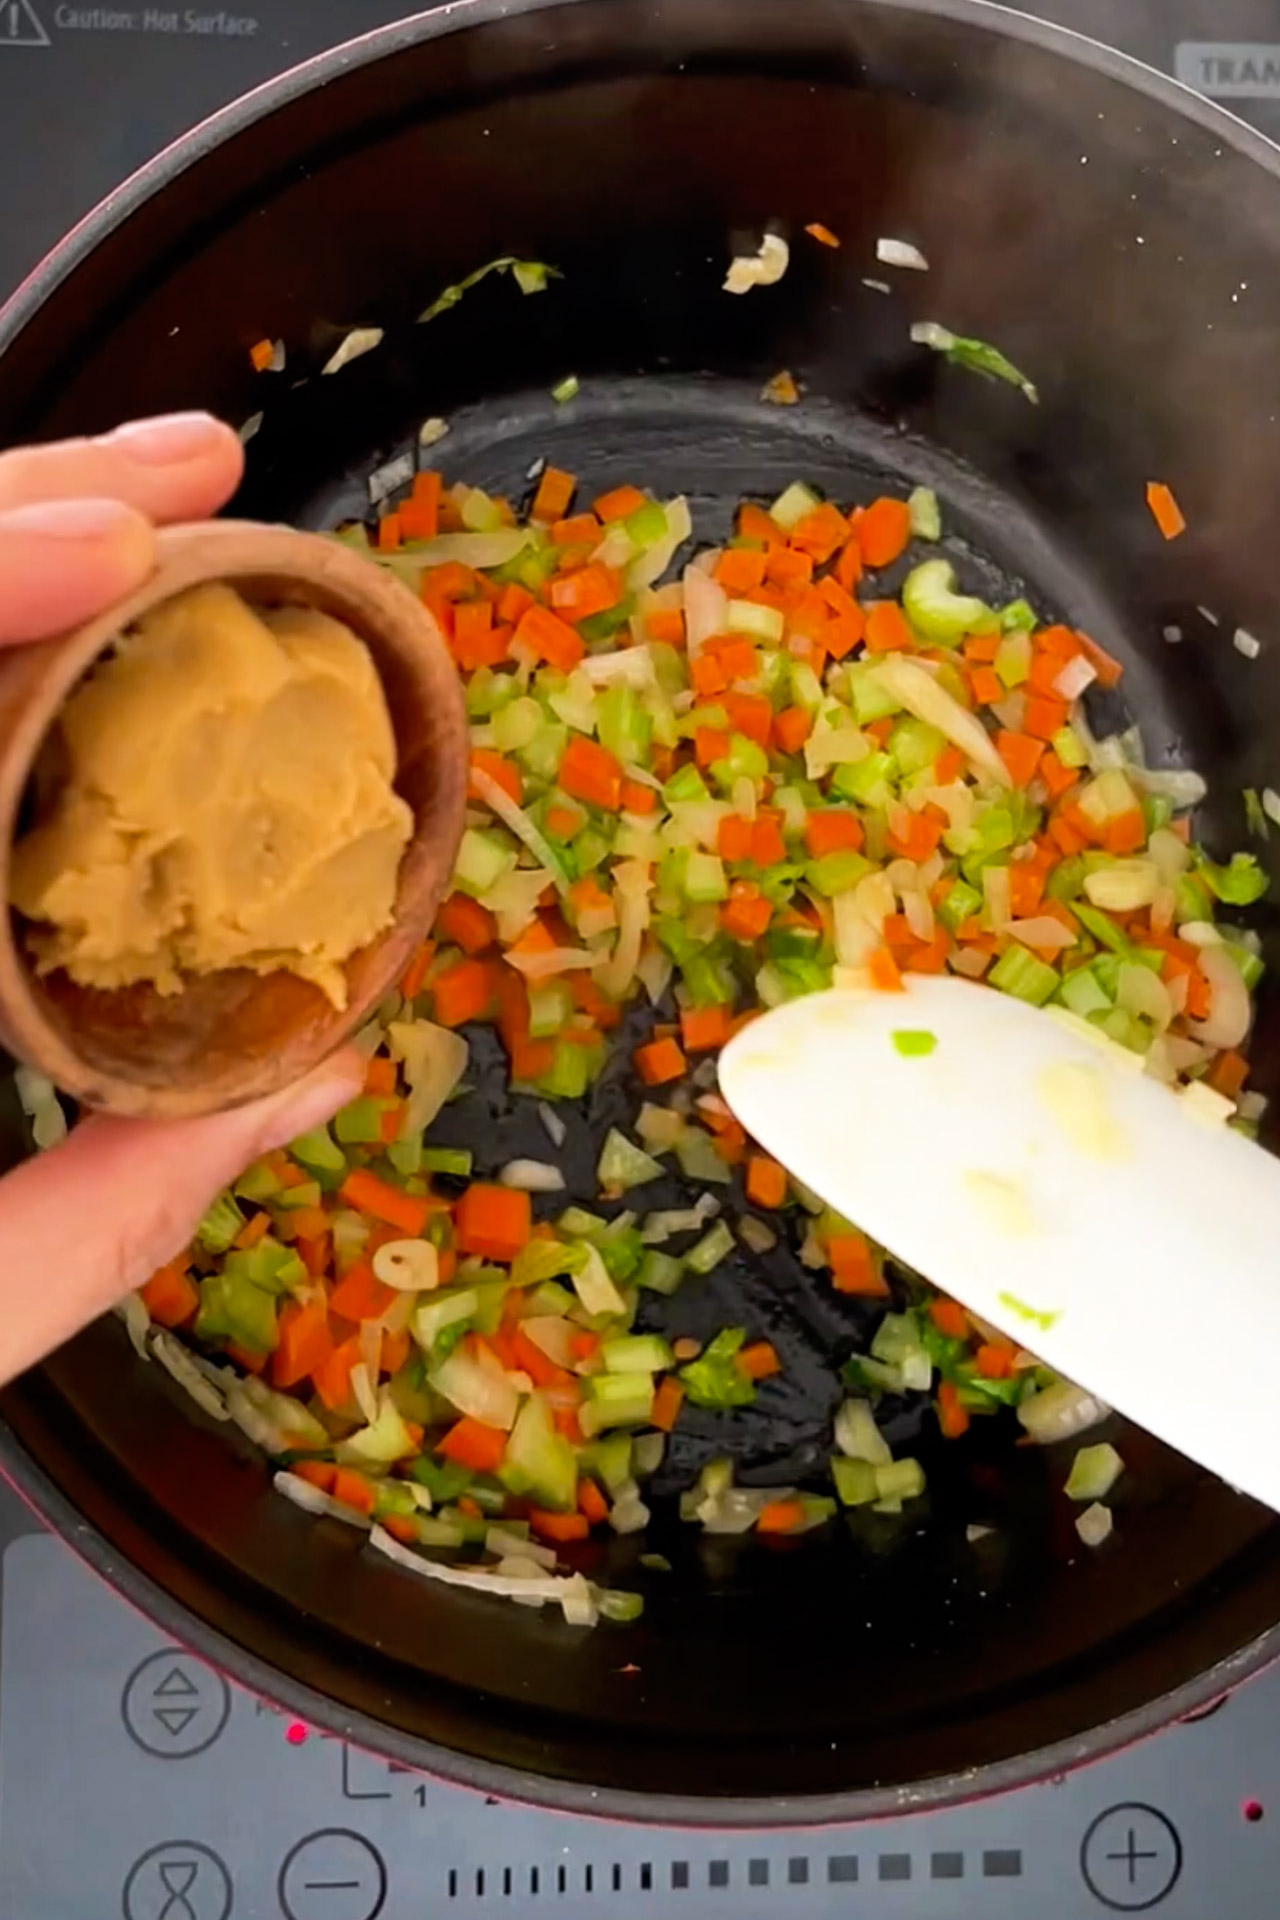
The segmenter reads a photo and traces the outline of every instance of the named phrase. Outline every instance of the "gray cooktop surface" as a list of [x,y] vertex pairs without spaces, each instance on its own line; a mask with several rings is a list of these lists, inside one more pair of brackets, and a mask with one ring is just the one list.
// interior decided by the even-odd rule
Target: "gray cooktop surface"
[[[1280,1670],[1251,1683],[1216,1709],[1095,1767],[972,1807],[839,1829],[728,1836],[625,1827],[508,1806],[407,1774],[286,1720],[171,1643],[97,1581],[0,1487],[0,1920],[437,1920],[437,1916],[618,1920],[657,1910],[672,1917],[862,1915],[871,1920],[1086,1920],[1093,1914],[1155,1912],[1164,1920],[1257,1920],[1276,1911],[1280,1863]],[[0,0],[0,300],[94,202],[171,139],[237,94],[328,46],[402,15],[394,0],[240,0],[189,7],[88,0]],[[1117,0],[1056,0],[1035,9],[1176,74],[1280,139],[1280,10],[1272,0],[1175,0],[1161,8]]]

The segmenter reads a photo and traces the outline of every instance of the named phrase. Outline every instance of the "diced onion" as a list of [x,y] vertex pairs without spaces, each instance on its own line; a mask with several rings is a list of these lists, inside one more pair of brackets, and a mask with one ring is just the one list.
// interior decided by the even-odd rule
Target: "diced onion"
[[1092,1549],[1101,1545],[1112,1533],[1114,1524],[1111,1510],[1104,1505],[1096,1503],[1086,1509],[1075,1521],[1076,1531],[1084,1544]]
[[697,566],[691,564],[685,568],[683,578],[687,649],[690,660],[697,658],[705,642],[724,631],[728,613],[728,596],[718,582]]
[[1097,677],[1096,669],[1084,653],[1076,655],[1065,664],[1054,683],[1055,693],[1069,702],[1076,700]]
[[569,1624],[594,1625],[598,1615],[589,1585],[581,1573],[570,1576],[547,1575],[537,1580],[474,1567],[443,1564],[403,1546],[375,1524],[370,1533],[371,1544],[380,1552],[418,1576],[479,1593],[537,1603],[548,1601],[560,1604]]
[[899,268],[928,272],[928,261],[921,251],[910,242],[890,237],[880,237],[876,244],[876,258],[880,263]]
[[562,1191],[566,1183],[559,1167],[525,1157],[509,1161],[500,1171],[498,1177],[500,1183],[510,1188],[531,1193],[546,1193]]
[[321,369],[322,375],[335,374],[352,361],[375,349],[381,342],[384,336],[384,329],[376,327],[354,328],[345,337]]
[[1209,985],[1211,998],[1209,1015],[1204,1021],[1188,1021],[1192,1035],[1211,1047],[1233,1049],[1240,1046],[1249,1031],[1252,1010],[1249,992],[1237,964],[1222,944],[1201,946],[1199,965]]
[[176,1337],[164,1329],[155,1328],[150,1342],[152,1355],[200,1408],[216,1420],[225,1421],[231,1418],[224,1395],[206,1375],[194,1358]]
[[1153,970],[1141,964],[1122,962],[1118,971],[1116,1004],[1125,1011],[1150,1019],[1160,1032],[1170,1024],[1174,1011],[1167,986]]
[[[378,1402],[371,1378],[371,1369],[363,1360],[352,1367],[350,1377],[352,1394],[364,1420],[371,1425],[376,1422],[378,1415]],[[381,1329],[376,1329],[379,1345],[381,1340]]]
[[1009,921],[1006,931],[1025,946],[1044,952],[1058,952],[1071,947],[1078,936],[1049,915]]
[[733,294],[744,294],[756,287],[773,285],[783,277],[789,262],[789,249],[786,241],[774,233],[766,231],[756,254],[735,256],[731,262],[722,289]]
[[131,1293],[120,1302],[115,1311],[124,1323],[126,1332],[135,1351],[142,1360],[149,1362],[151,1358],[148,1340],[152,1325],[150,1313],[139,1294]]
[[402,1065],[409,1090],[403,1130],[411,1134],[422,1130],[434,1120],[463,1077],[469,1057],[468,1044],[459,1034],[428,1021],[419,1020],[390,1023],[384,1033],[392,1059]]
[[1061,1380],[1022,1401],[1017,1410],[1018,1420],[1033,1441],[1045,1445],[1072,1438],[1107,1419],[1110,1410],[1103,1402],[1072,1383]]
[[778,1237],[774,1230],[753,1216],[747,1215],[742,1218],[738,1225],[738,1238],[754,1253],[763,1254],[773,1249],[778,1244]]
[[890,654],[878,661],[874,670],[876,678],[917,718],[937,727],[991,780],[1004,788],[1011,784],[1009,772],[982,723],[953,699],[920,664],[897,654]]
[[329,1517],[362,1531],[369,1531],[370,1523],[367,1516],[337,1500],[306,1479],[281,1469],[273,1475],[273,1485],[277,1491],[294,1504],[311,1515]]
[[1255,659],[1261,651],[1261,644],[1258,638],[1243,628],[1237,628],[1233,635],[1233,645],[1238,652],[1248,659]]
[[418,438],[419,447],[426,448],[436,444],[447,435],[450,429],[446,420],[437,415],[424,420],[419,429]]

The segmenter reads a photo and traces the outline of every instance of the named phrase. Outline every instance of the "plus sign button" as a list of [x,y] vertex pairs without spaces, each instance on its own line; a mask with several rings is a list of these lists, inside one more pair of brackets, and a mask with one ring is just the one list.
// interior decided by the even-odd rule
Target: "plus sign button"
[[1182,1869],[1182,1844],[1175,1828],[1162,1812],[1142,1803],[1121,1803],[1102,1812],[1089,1827],[1081,1844],[1080,1863],[1084,1881],[1097,1901],[1115,1912],[1139,1912],[1156,1907],[1174,1888]]

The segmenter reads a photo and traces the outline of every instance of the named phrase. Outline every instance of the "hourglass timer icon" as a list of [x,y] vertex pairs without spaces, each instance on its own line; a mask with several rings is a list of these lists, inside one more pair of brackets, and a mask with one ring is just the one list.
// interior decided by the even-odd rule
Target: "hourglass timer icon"
[[228,1920],[232,1903],[231,1878],[219,1857],[199,1842],[175,1841],[156,1846],[134,1863],[125,1882],[123,1906],[126,1920]]

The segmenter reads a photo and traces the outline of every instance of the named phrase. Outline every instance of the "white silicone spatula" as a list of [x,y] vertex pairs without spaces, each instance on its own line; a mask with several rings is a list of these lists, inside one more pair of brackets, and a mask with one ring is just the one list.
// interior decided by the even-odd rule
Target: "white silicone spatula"
[[951,977],[907,976],[905,993],[834,991],[788,1002],[741,1031],[719,1063],[722,1093],[747,1130],[809,1188],[939,1287],[1074,1381],[1243,1491],[1280,1510],[1280,1160],[1227,1128],[1196,1115],[1188,1101],[1142,1072],[1141,1062],[1078,1026],[984,987]]

